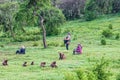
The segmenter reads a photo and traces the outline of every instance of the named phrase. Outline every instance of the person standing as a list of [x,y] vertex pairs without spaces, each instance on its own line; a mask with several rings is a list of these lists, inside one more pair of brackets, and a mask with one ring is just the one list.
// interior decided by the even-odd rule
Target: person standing
[[69,49],[70,39],[68,36],[64,39],[64,44],[65,44],[67,51]]
[[67,35],[69,39],[70,41],[71,39],[71,35],[69,31]]

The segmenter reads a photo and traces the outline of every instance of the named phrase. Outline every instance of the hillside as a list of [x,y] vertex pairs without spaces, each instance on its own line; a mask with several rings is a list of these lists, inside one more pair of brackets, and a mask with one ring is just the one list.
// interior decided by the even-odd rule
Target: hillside
[[[55,36],[47,37],[47,42],[49,46],[47,49],[43,49],[42,40],[36,41],[16,42],[0,42],[0,47],[1,45],[0,52],[0,59],[1,63],[4,59],[8,59],[8,66],[4,66],[0,65],[0,80],[78,80],[78,78],[75,72],[73,71],[79,68],[85,70],[85,71],[92,70],[95,65],[101,61],[102,57],[106,60],[107,60],[109,64],[106,71],[109,70],[110,72],[110,79],[108,80],[116,80],[116,76],[120,73],[120,48],[120,39],[115,39],[116,35],[116,34],[120,34],[120,16],[115,16],[111,17],[112,15],[108,16],[103,17],[105,18],[100,18],[95,20],[86,22],[81,20],[69,21],[64,24],[61,29],[61,34],[57,36]],[[109,38],[105,38],[106,42],[106,45],[101,45],[102,34],[103,30],[109,29],[109,25],[112,25],[112,30],[111,28],[112,36]],[[63,45],[63,40],[67,33],[68,32],[72,33],[71,34],[72,39],[69,48],[71,48],[67,51]],[[79,55],[72,55],[72,50],[76,47],[78,43],[81,43],[83,47],[83,54]],[[26,49],[26,54],[24,55],[16,55],[15,52],[21,45],[25,45]],[[66,55],[66,59],[64,60],[59,60],[58,57],[58,52],[62,52]],[[49,66],[52,61],[56,61],[58,66],[59,67],[55,69],[50,68]],[[44,61],[47,63],[45,68],[40,68],[40,62]],[[26,67],[22,67],[22,65],[24,61],[28,61],[28,66]],[[32,66],[30,64],[33,60],[36,64]],[[39,46],[34,46],[36,44]]]

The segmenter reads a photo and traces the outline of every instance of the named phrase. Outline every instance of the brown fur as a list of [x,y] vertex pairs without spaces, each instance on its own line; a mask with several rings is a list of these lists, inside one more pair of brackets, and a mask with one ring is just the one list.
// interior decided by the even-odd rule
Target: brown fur
[[27,66],[27,62],[24,62],[23,65],[23,67],[26,67]]
[[50,66],[53,68],[56,68],[57,67],[56,62],[55,60],[54,62],[52,62]]
[[46,63],[47,62],[41,62],[40,66],[43,67],[45,67]]
[[3,66],[7,66],[8,64],[7,65],[8,60],[4,60],[2,64]]
[[59,53],[59,60],[62,60],[66,58],[64,54],[65,53]]
[[31,65],[34,65],[34,62],[32,60]]

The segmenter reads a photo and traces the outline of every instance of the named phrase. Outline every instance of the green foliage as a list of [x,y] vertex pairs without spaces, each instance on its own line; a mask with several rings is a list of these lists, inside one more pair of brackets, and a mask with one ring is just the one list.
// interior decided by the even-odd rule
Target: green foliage
[[93,71],[97,78],[97,80],[109,80],[109,76],[110,76],[108,71],[107,70],[108,65],[108,61],[103,58],[99,61],[101,62],[97,62],[97,64],[93,70]]
[[97,78],[93,72],[92,71],[88,71],[86,72],[87,74],[88,80],[97,80]]
[[78,36],[76,35],[74,35],[73,40],[77,40],[78,38]]
[[46,33],[48,34],[45,34],[49,36],[52,35],[58,35],[60,33],[60,29],[59,26],[65,22],[65,18],[61,11],[55,8],[46,8],[41,11],[45,14],[43,16],[45,19]]
[[88,21],[90,21],[96,18],[101,15],[106,14],[108,14],[112,12],[112,0],[106,0],[108,1],[104,0],[87,0],[87,2],[85,10],[85,19]]
[[96,18],[97,16],[97,10],[96,12],[97,5],[95,4],[95,0],[89,0],[86,5],[85,12],[85,19],[88,21],[90,21]]
[[[74,70],[80,67],[86,69],[83,69],[83,73],[85,74],[87,80],[98,80],[96,74],[93,74],[99,72],[93,72],[91,69],[95,70],[96,67],[96,65],[94,69],[93,67],[96,61],[99,65],[99,60],[101,60],[101,57],[104,56],[106,60],[107,59],[110,60],[110,65],[106,67],[104,71],[105,71],[110,70],[112,74],[109,79],[110,80],[116,80],[116,75],[120,74],[119,73],[120,65],[120,59],[119,52],[120,44],[119,46],[120,40],[116,40],[108,39],[108,43],[111,42],[112,42],[112,44],[105,46],[100,46],[98,43],[100,39],[101,33],[100,35],[102,28],[103,30],[107,24],[111,21],[114,26],[114,30],[117,32],[115,33],[119,32],[119,27],[120,23],[118,22],[120,21],[119,14],[118,16],[110,17],[99,19],[92,21],[88,22],[72,21],[68,22],[64,25],[62,27],[63,31],[64,30],[69,28],[66,27],[73,28],[72,39],[76,33],[79,38],[76,40],[72,40],[70,46],[70,50],[65,50],[65,47],[58,46],[56,47],[52,47],[45,49],[44,50],[42,46],[37,47],[33,47],[34,41],[16,42],[6,42],[6,40],[0,41],[0,44],[4,44],[4,48],[0,48],[0,60],[2,61],[5,59],[9,59],[8,66],[2,66],[1,64],[0,68],[1,72],[0,77],[1,80],[20,80],[22,76],[22,80],[65,80],[65,78],[68,78],[68,80],[70,76],[72,80],[79,80],[77,75]],[[84,50],[83,48],[84,53],[81,55],[77,55],[73,56],[72,53],[73,50],[78,42],[80,42],[83,44]],[[64,43],[63,42],[63,38],[65,35],[66,34],[62,34],[58,36],[55,36],[47,37],[47,41],[58,43],[60,40],[60,44]],[[25,55],[16,55],[15,52],[18,48],[18,47],[22,45],[25,45],[26,49],[27,50]],[[58,57],[58,52],[62,52],[65,54],[66,58],[65,60],[59,60]],[[21,35],[28,33],[28,37],[29,36],[35,33],[29,32],[27,32],[30,28],[30,31],[34,29],[35,28],[28,27],[28,29],[25,29],[26,33],[21,32],[20,35],[23,34]],[[50,64],[52,61],[56,61],[57,63],[58,68],[52,68],[51,69]],[[46,67],[42,68],[40,68],[40,62],[41,62],[44,61],[46,62]],[[26,67],[22,67],[22,65],[24,61],[27,61],[28,62],[28,66]],[[35,61],[35,65],[30,65],[31,61]],[[40,42],[40,46],[43,40],[39,40],[38,43]],[[68,76],[65,77],[65,73],[64,75],[65,72]],[[10,40],[10,38],[6,38],[6,39]],[[91,44],[88,43],[91,42]],[[89,58],[89,62],[88,60]]]
[[116,80],[120,80],[120,73],[116,76]]
[[4,48],[3,47],[5,46],[1,44],[0,47]]
[[120,36],[119,33],[117,33],[115,39],[119,39]]
[[85,74],[85,70],[83,69],[80,69],[76,70],[77,75],[79,79],[80,80],[87,80],[87,75]]
[[95,11],[86,11],[85,17],[86,21],[90,21],[95,19],[97,16]]
[[65,29],[63,33],[65,33],[65,34],[69,32],[71,33],[75,31],[73,29],[68,27],[69,28]]
[[52,42],[48,41],[47,45],[50,46],[58,47],[60,45],[59,42],[54,41]]
[[[65,22],[65,18],[61,11],[59,9],[52,6],[50,0],[45,1],[43,0],[36,0],[38,1],[34,0],[30,0],[30,1],[28,0],[26,3],[25,1],[23,5],[22,3],[20,8],[22,9],[17,13],[16,17],[16,21],[21,21],[18,23],[22,24],[26,24],[30,26],[34,26],[35,25],[40,26],[40,19],[39,19],[41,15],[44,19],[44,23],[46,31],[46,35],[48,36],[53,35],[58,35],[60,32],[60,30],[59,26]],[[37,10],[36,8],[37,6]]]
[[112,37],[112,33],[113,34],[110,29],[105,29],[107,30],[103,30],[102,35],[107,38],[108,38]]
[[97,78],[93,72],[89,70],[86,70],[81,68],[74,71],[76,72],[79,79],[80,80],[96,80]]
[[35,43],[34,41],[33,46],[39,46],[39,45],[36,41]]
[[40,40],[40,36],[38,35],[29,35],[31,36],[23,35],[19,35],[21,36],[16,36],[14,40],[15,41],[21,42],[26,41],[35,41]]
[[101,39],[101,45],[106,45],[106,40],[105,39]]
[[114,29],[113,28],[112,24],[109,24],[108,28],[110,29]]
[[65,79],[66,80],[80,80],[78,79],[77,79],[74,73],[72,72],[66,72],[64,73]]

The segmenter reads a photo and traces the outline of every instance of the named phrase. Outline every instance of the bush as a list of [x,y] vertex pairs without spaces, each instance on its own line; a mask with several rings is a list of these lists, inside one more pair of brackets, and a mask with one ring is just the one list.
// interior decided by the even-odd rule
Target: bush
[[97,78],[96,80],[109,80],[109,74],[106,69],[107,69],[108,63],[108,61],[107,61],[102,58],[100,61],[100,63],[96,62],[98,63],[93,70],[93,71]]
[[111,37],[112,36],[112,32],[108,29],[107,30],[103,30],[102,35],[107,38]]
[[76,72],[79,79],[80,80],[96,80],[97,78],[93,72],[89,70],[79,69],[74,71]]
[[56,27],[48,27],[46,30],[47,33],[45,34],[48,35],[46,36],[57,35],[61,33],[61,29]]
[[66,72],[64,73],[65,79],[66,80],[79,80],[75,75],[73,72]]
[[76,72],[79,79],[80,80],[87,80],[87,75],[85,74],[85,70],[81,69],[79,69],[74,72]]
[[116,76],[116,80],[120,80],[120,73]]
[[86,21],[91,21],[95,19],[96,17],[97,19],[97,17],[95,13],[97,12],[93,11],[88,11],[85,13],[85,17]]
[[0,47],[4,47],[4,45],[0,45]]
[[101,43],[102,45],[106,45],[106,40],[105,39],[101,39]]
[[38,46],[39,45],[36,41],[35,43],[34,41],[33,46]]
[[74,30],[71,28],[66,28],[63,33],[65,33],[65,34],[69,32],[72,33]]
[[108,28],[110,29],[114,29],[113,28],[112,24],[109,24]]
[[57,42],[48,42],[48,44],[46,45],[51,46],[55,46],[55,47],[59,46],[59,43]]
[[97,80],[97,78],[93,72],[91,71],[87,71],[87,74],[88,80]]
[[119,39],[119,33],[117,34],[116,35],[115,39]]
[[38,35],[32,35],[28,36],[26,35],[22,35],[20,36],[16,36],[14,40],[15,41],[20,41],[18,42],[27,41],[35,41],[40,40],[40,36]]

